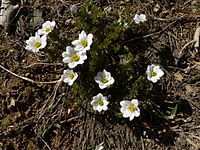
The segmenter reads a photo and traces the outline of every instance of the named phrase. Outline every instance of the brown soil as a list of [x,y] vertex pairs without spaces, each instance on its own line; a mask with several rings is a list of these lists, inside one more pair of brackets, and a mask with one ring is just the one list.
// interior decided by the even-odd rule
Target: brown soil
[[[200,105],[199,101],[200,95],[200,64],[199,49],[194,49],[194,43],[185,45],[193,40],[194,33],[200,22],[200,3],[196,0],[180,0],[176,1],[164,0],[128,0],[120,2],[124,5],[133,9],[133,13],[142,13],[146,14],[149,20],[149,30],[143,40],[150,43],[147,50],[144,54],[151,62],[160,64],[165,68],[166,78],[163,82],[162,90],[167,91],[158,97],[167,101],[179,103],[179,113],[168,126],[161,126],[157,127],[153,126],[147,122],[141,122],[138,120],[131,122],[127,121],[123,122],[115,118],[109,118],[106,113],[100,116],[91,112],[91,106],[88,104],[81,106],[74,104],[74,99],[76,99],[76,95],[70,92],[70,88],[65,83],[47,84],[42,84],[32,83],[15,76],[1,68],[0,75],[0,149],[11,150],[44,150],[48,149],[57,150],[85,150],[90,149],[104,141],[104,149],[115,150],[138,150],[142,149],[153,150],[175,150],[195,150],[200,149]],[[30,25],[31,15],[34,9],[40,9],[43,13],[43,20],[55,20],[57,24],[55,29],[58,30],[63,26],[60,36],[72,36],[71,29],[75,24],[74,16],[69,9],[70,5],[74,4],[78,7],[82,6],[83,1],[47,0],[21,0],[20,8],[11,25],[11,32],[8,36],[2,28],[0,30],[0,65],[20,76],[26,77],[38,82],[43,81],[53,81],[58,80],[64,69],[62,62],[62,58],[59,52],[54,55],[54,59],[50,60],[48,55],[44,52],[37,55],[25,50],[25,41],[36,31],[40,28],[42,23],[40,23],[34,27]],[[105,0],[103,7],[111,7],[115,8],[119,5],[118,1]]]

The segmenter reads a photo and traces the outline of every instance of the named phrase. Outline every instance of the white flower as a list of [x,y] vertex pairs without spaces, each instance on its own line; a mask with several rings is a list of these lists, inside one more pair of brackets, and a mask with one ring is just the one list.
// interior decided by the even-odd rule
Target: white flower
[[154,83],[156,83],[158,79],[159,81],[160,77],[161,77],[165,74],[164,73],[160,68],[161,67],[152,64],[151,66],[149,65],[148,65],[146,73],[147,75],[147,79],[153,82]]
[[126,30],[129,26],[127,22],[125,22],[123,26]]
[[69,84],[67,85],[70,85],[71,86],[77,78],[78,76],[78,74],[74,72],[73,71],[73,70],[68,69],[63,71],[63,75],[60,77],[64,80],[62,81]]
[[99,72],[98,71],[97,76],[94,77],[95,82],[99,84],[99,88],[102,89],[103,89],[113,84],[114,82],[114,78],[112,77],[111,76],[110,72],[107,72],[104,68],[103,72]]
[[101,146],[103,145],[103,141],[102,143],[96,146],[95,149],[96,150],[101,150],[105,147]]
[[100,112],[103,110],[104,110],[104,111],[108,109],[107,105],[110,103],[106,100],[109,98],[103,96],[100,92],[98,95],[94,96],[92,102],[91,100],[91,105],[92,105],[94,110],[96,110]]
[[138,24],[141,22],[145,22],[147,19],[146,20],[146,15],[144,14],[139,14],[141,15],[136,14],[133,19],[137,25]]
[[72,42],[72,46],[73,45],[75,46],[74,50],[76,51],[80,51],[85,52],[88,50],[90,50],[90,45],[91,45],[93,41],[92,42],[93,35],[91,33],[87,35],[86,35],[85,31],[82,31],[79,35],[79,39]]
[[45,47],[47,43],[46,40],[46,36],[45,35],[41,37],[36,33],[34,37],[30,37],[26,42],[27,45],[26,45],[25,49],[28,50],[35,52],[38,52],[40,48],[41,49]]
[[137,99],[133,99],[130,101],[128,101],[124,100],[126,101],[121,101],[120,104],[122,106],[120,110],[123,114],[123,117],[127,118],[129,117],[130,122],[134,117],[138,117],[140,114],[140,109],[138,107],[138,101]]
[[39,29],[38,32],[39,35],[46,35],[50,33],[54,28],[55,24],[55,21],[49,22],[51,21],[47,21],[42,25],[42,29]]
[[77,66],[78,64],[82,64],[85,62],[83,61],[87,59],[86,53],[79,52],[75,51],[72,47],[68,46],[66,48],[66,52],[63,52],[62,54],[63,58],[63,62],[66,63],[68,63],[69,68],[73,68]]

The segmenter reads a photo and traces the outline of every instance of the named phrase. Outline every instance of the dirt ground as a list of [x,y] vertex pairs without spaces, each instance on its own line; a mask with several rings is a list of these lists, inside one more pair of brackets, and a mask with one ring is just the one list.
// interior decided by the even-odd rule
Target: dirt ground
[[38,20],[33,15],[34,10],[39,9],[42,13],[42,17],[38,19],[57,21],[55,30],[59,30],[64,26],[60,32],[60,36],[72,36],[72,29],[75,25],[76,14],[70,10],[72,4],[80,8],[85,1],[77,0],[70,1],[62,0],[20,0],[14,2],[20,6],[11,24],[11,31],[8,35],[2,27],[0,29],[0,65],[7,69],[0,68],[0,149],[5,150],[93,150],[95,146],[103,142],[104,149],[115,150],[196,150],[200,149],[200,105],[199,101],[200,97],[200,61],[199,48],[194,48],[194,34],[196,30],[200,25],[200,2],[197,0],[123,0],[119,1],[111,0],[106,0],[96,1],[97,4],[101,3],[103,7],[110,7],[116,9],[118,5],[123,5],[132,9],[132,13],[142,13],[146,14],[149,21],[147,34],[143,36],[143,40],[150,43],[145,51],[144,55],[152,63],[157,63],[163,66],[166,78],[162,84],[163,93],[154,97],[165,100],[168,104],[179,103],[178,114],[167,125],[153,126],[148,122],[143,122],[139,120],[122,122],[117,119],[108,117],[106,113],[101,116],[91,113],[89,103],[80,106],[75,104],[76,94],[70,93],[70,87],[63,83],[41,84],[29,82],[10,73],[9,71],[13,72],[19,76],[28,78],[38,82],[43,81],[49,82],[58,80],[64,69],[61,53],[58,51],[53,55],[53,59],[49,60],[49,56],[44,51],[38,55],[25,50],[25,41],[37,31],[41,26],[43,22]]

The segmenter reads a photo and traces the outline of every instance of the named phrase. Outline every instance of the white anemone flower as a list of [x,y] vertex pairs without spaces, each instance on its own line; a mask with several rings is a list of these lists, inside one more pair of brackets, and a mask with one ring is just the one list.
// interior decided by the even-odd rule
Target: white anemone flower
[[63,58],[63,62],[66,63],[68,63],[69,68],[73,68],[77,66],[78,64],[82,64],[85,62],[83,61],[87,59],[86,53],[79,52],[75,51],[72,47],[68,46],[66,48],[66,52],[63,52],[62,54]]
[[55,25],[55,21],[50,22],[52,21],[47,21],[42,25],[42,29],[39,29],[38,32],[39,35],[47,35],[48,34],[54,29]]
[[105,147],[102,146],[104,142],[102,142],[102,143],[96,146],[95,149],[96,150],[101,150]]
[[63,75],[61,77],[63,81],[63,82],[67,83],[69,83],[67,84],[71,86],[77,78],[78,76],[79,75],[75,72],[73,72],[73,70],[68,69],[63,71]]
[[160,68],[160,66],[157,66],[152,64],[151,66],[149,65],[148,65],[146,73],[147,75],[147,79],[153,82],[154,83],[156,83],[164,74],[164,73]]
[[133,19],[137,25],[138,24],[141,22],[145,22],[147,19],[146,20],[146,15],[144,14],[139,14],[141,15],[135,14],[134,18]]
[[46,40],[46,36],[44,35],[41,37],[36,33],[34,37],[30,37],[27,41],[26,39],[26,44],[27,44],[25,48],[27,50],[33,51],[34,52],[38,52],[40,48],[41,49],[45,47],[47,43]]
[[138,101],[137,99],[133,99],[130,101],[126,101],[128,100],[122,101],[120,103],[121,107],[122,106],[120,110],[123,114],[124,119],[125,118],[128,118],[129,117],[130,122],[134,117],[138,117],[140,114],[140,109],[138,107]]
[[86,35],[85,31],[83,31],[79,34],[79,38],[78,40],[74,40],[72,43],[72,45],[76,46],[75,47],[74,49],[75,51],[79,51],[86,52],[88,50],[90,50],[90,47],[93,41],[92,42],[93,35],[91,33],[87,35]]
[[112,77],[110,72],[107,72],[104,68],[103,72],[99,72],[98,71],[97,76],[94,77],[95,82],[99,84],[99,88],[101,89],[105,89],[104,88],[108,87],[114,83],[114,78]]
[[98,95],[94,96],[92,102],[91,100],[91,105],[92,105],[94,110],[96,110],[100,112],[103,110],[106,111],[108,108],[107,104],[108,106],[109,102],[107,100],[108,98],[104,96],[100,93]]

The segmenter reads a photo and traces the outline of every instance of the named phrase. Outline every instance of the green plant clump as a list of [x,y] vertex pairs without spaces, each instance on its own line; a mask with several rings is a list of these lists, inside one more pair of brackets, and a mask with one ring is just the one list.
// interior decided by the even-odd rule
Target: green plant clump
[[[91,49],[87,52],[88,58],[82,66],[77,69],[81,73],[80,82],[75,83],[72,87],[73,92],[80,96],[80,97],[84,95],[86,99],[90,102],[93,96],[97,95],[99,93],[109,96],[109,101],[113,103],[109,107],[115,106],[119,108],[119,102],[126,99],[131,99],[141,97],[145,97],[152,89],[152,85],[146,78],[145,71],[147,66],[144,63],[144,59],[142,53],[143,49],[138,50],[136,47],[138,47],[134,41],[133,43],[135,37],[139,36],[135,31],[137,27],[133,22],[131,18],[130,10],[123,8],[119,10],[114,10],[106,11],[95,5],[91,2],[87,2],[80,8],[78,17],[76,21],[77,22],[75,30],[76,32],[84,30],[87,33],[92,33],[94,37],[93,43]],[[94,81],[94,77],[96,76],[99,71],[103,71],[105,69],[111,73],[115,80],[115,83],[111,87],[104,89],[99,89],[98,84]],[[128,27],[123,26],[127,22]]]

